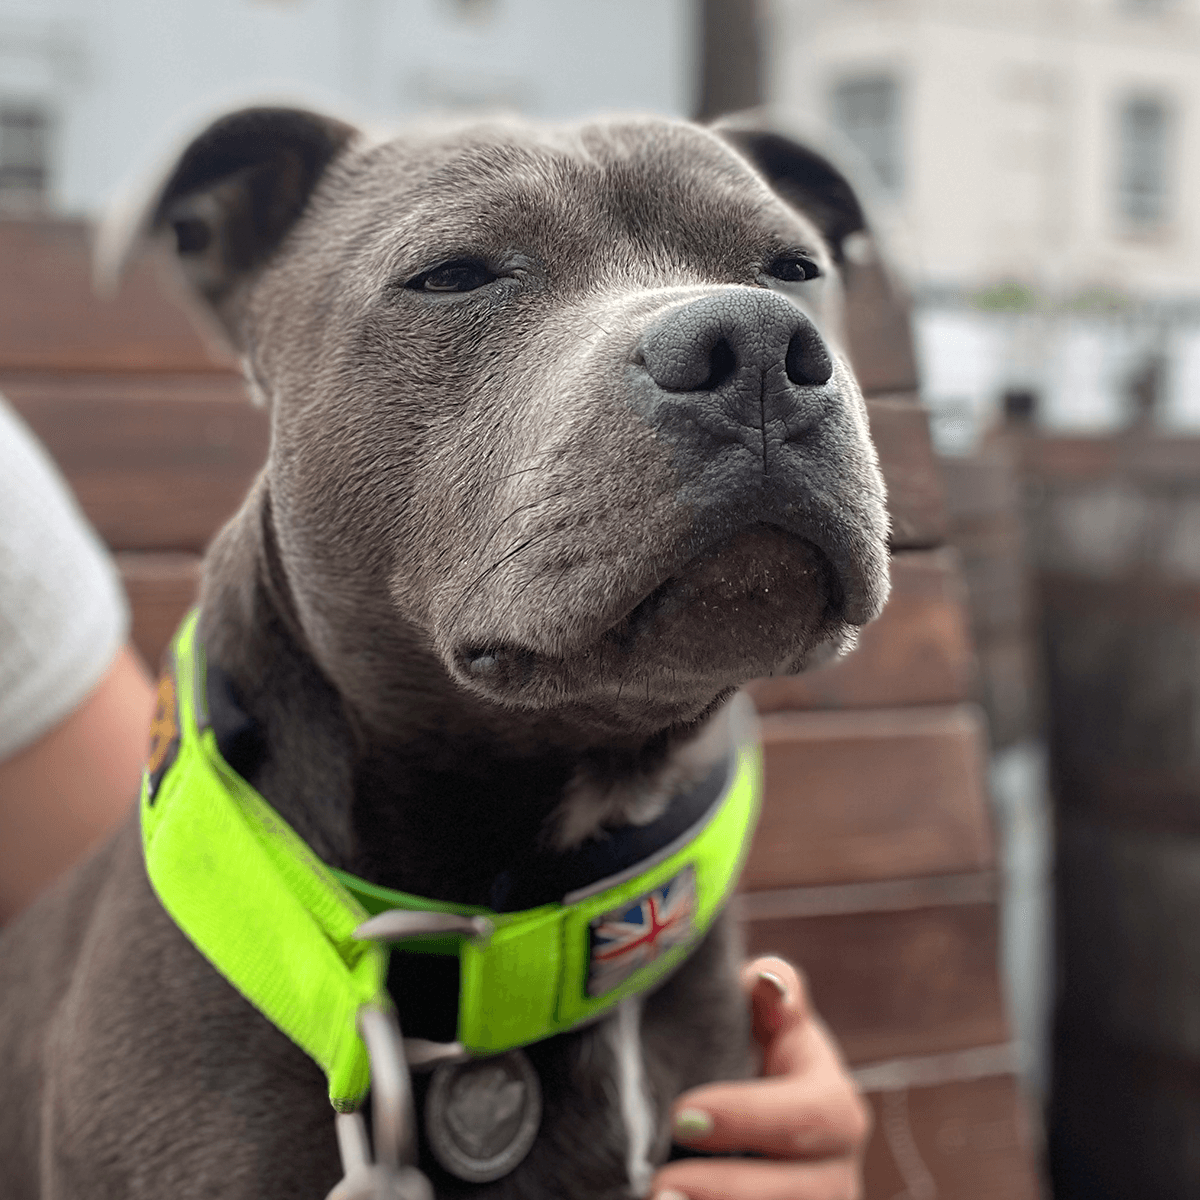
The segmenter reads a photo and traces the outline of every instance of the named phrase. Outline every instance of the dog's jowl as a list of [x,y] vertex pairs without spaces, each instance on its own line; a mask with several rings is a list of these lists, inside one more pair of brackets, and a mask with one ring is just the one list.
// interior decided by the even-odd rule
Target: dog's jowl
[[[253,490],[208,551],[199,613],[182,630],[171,666],[177,735],[128,827],[3,934],[0,944],[0,1189],[8,1200],[321,1200],[342,1176],[332,1105],[352,1110],[365,1093],[368,1058],[354,1030],[354,1003],[395,1008],[411,1054],[443,1066],[415,1073],[422,1166],[439,1196],[620,1198],[640,1195],[671,1149],[664,1114],[684,1088],[754,1070],[732,927],[719,917],[752,828],[754,756],[736,688],[756,675],[795,671],[846,648],[887,596],[886,510],[862,398],[837,342],[840,248],[863,220],[847,184],[821,157],[777,135],[636,118],[546,129],[513,122],[421,127],[384,142],[314,113],[256,108],[217,121],[167,170],[140,232],[168,240],[190,285],[242,356],[251,390],[271,410],[271,452]],[[429,909],[451,914],[435,941],[386,943]],[[355,923],[376,912],[373,941],[353,938]]]

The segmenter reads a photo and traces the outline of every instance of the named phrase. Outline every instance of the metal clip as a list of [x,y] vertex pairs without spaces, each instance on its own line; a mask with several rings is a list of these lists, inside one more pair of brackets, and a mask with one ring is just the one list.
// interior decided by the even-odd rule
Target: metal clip
[[393,1014],[371,1006],[360,1009],[358,1025],[370,1058],[372,1088],[374,1163],[371,1158],[365,1123],[360,1112],[337,1114],[336,1129],[344,1176],[328,1195],[327,1200],[435,1200],[430,1181],[416,1168],[416,1132],[411,1083],[398,1024]]
[[[464,916],[445,912],[392,909],[380,913],[364,922],[354,930],[353,937],[358,940],[399,941],[418,936],[452,933],[461,934],[476,941],[484,941],[494,933],[494,924],[483,916]],[[410,1069],[419,1072],[431,1071],[439,1065],[466,1061],[471,1057],[459,1042],[444,1043],[414,1038],[404,1039],[404,1055]]]

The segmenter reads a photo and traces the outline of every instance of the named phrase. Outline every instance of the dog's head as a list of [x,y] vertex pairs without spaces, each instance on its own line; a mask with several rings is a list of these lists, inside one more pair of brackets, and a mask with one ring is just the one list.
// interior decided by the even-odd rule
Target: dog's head
[[152,206],[151,227],[172,235],[185,274],[244,356],[248,377],[270,406],[273,436],[263,487],[280,566],[311,654],[367,722],[382,727],[414,656],[478,705],[566,714],[587,737],[637,736],[694,722],[733,687],[756,675],[799,669],[819,647],[842,646],[879,611],[888,590],[884,493],[860,392],[836,341],[840,240],[863,225],[852,191],[825,160],[777,136],[720,132],[662,119],[612,119],[555,129],[510,122],[419,128],[382,143],[332,119],[294,110],[252,108],[219,120],[188,147]]

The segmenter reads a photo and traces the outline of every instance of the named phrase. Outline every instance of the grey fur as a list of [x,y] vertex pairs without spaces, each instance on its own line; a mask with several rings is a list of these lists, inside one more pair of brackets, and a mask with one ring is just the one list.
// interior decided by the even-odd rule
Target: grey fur
[[[175,232],[185,273],[244,355],[249,379],[271,407],[272,449],[258,483],[208,553],[202,595],[201,637],[266,738],[252,781],[327,862],[430,897],[486,902],[486,883],[512,855],[540,839],[579,839],[646,809],[712,711],[746,678],[800,667],[876,614],[887,596],[885,499],[859,390],[834,341],[837,241],[861,219],[826,198],[813,206],[832,243],[714,131],[656,119],[609,120],[556,130],[509,122],[418,129],[378,144],[329,119],[285,110],[250,110],[219,121],[188,149],[149,211],[150,228]],[[162,911],[145,878],[133,823],[4,933],[0,948],[0,1177],[7,1200],[320,1199],[338,1176],[332,1117],[319,1069],[214,973]],[[653,413],[679,410],[679,394],[647,380],[637,348],[689,306],[776,304],[766,286],[806,311],[830,347],[831,378],[791,397],[778,431],[764,406],[760,425],[711,442],[681,436]],[[625,1197],[624,1141],[603,1039],[588,1030],[531,1048],[547,1089],[546,1119],[537,1146],[513,1176],[480,1189],[439,1180],[439,1195]],[[682,970],[646,1000],[642,1022],[648,1076],[660,1114],[683,1087],[748,1070],[747,1015],[735,981],[736,941],[723,923]],[[470,293],[431,293],[406,285],[445,261],[481,257],[497,278]],[[825,269],[823,284],[789,286],[764,278],[772,254],[800,247]],[[836,192],[837,175],[797,150],[788,196]],[[765,367],[745,387],[788,388]],[[783,427],[801,404],[812,408],[800,433]]]

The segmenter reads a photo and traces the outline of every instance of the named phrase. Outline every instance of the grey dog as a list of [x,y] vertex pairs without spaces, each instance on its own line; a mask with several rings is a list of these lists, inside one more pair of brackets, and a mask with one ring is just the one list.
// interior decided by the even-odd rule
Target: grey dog
[[[444,900],[485,905],[496,876],[533,846],[575,847],[668,802],[692,747],[740,683],[846,647],[888,591],[885,497],[860,392],[835,340],[839,256],[863,218],[847,182],[819,156],[779,135],[653,119],[612,119],[555,129],[508,121],[420,128],[378,141],[337,120],[299,110],[252,108],[220,119],[189,145],[160,188],[146,226],[173,239],[182,273],[242,355],[248,382],[270,410],[272,446],[260,478],[206,555],[199,634],[224,691],[228,756],[325,862],[394,888]],[[168,917],[148,884],[134,822],[5,931],[0,950],[0,1172],[5,1200],[320,1199],[341,1176],[325,1082],[317,1067],[215,972]],[[631,1039],[611,1019],[528,1048],[547,1098],[539,1139],[508,1177],[478,1187],[438,1178],[438,1195],[613,1198],[639,1195],[670,1148],[666,1108],[685,1087],[750,1070],[748,1019],[733,971],[737,939],[720,923],[678,972],[639,1003]],[[633,1129],[623,1097],[631,1051],[646,1128]]]

